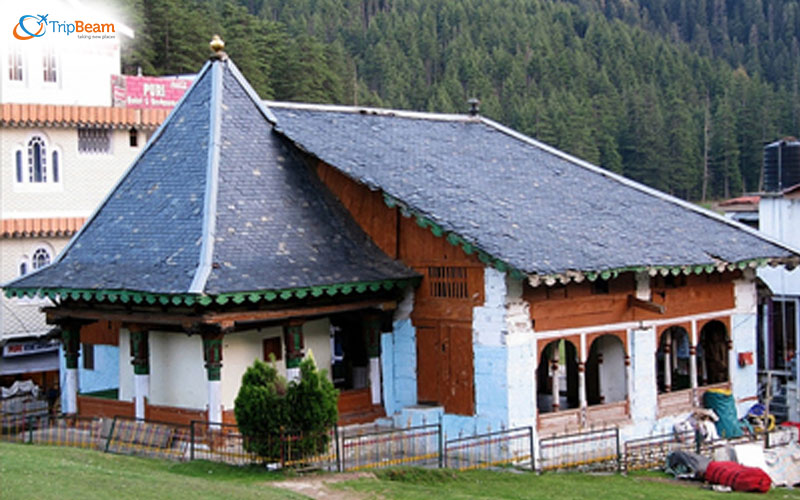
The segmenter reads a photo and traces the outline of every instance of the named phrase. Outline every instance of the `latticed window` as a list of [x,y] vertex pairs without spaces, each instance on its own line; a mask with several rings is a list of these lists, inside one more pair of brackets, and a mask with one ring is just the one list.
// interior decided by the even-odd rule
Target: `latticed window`
[[16,46],[12,46],[9,51],[8,56],[9,80],[16,81],[23,81],[23,56],[20,47]]
[[78,128],[78,151],[81,153],[110,153],[111,145],[111,131],[107,128]]
[[435,267],[428,267],[427,274],[430,297],[449,298],[468,298],[469,294],[468,290],[467,267],[445,266],[439,266]]
[[50,47],[44,50],[43,57],[43,80],[46,82],[57,82],[57,61],[54,48]]
[[34,251],[31,261],[32,267],[35,271],[36,270],[50,264],[51,258],[50,252],[46,248],[40,247]]
[[27,147],[29,182],[34,183],[41,183],[47,181],[47,170],[46,166],[47,158],[45,141],[39,136],[33,136],[28,143]]

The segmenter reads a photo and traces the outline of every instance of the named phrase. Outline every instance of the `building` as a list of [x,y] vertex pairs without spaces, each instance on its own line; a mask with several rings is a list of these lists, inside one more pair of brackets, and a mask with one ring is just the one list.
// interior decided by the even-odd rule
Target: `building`
[[[791,248],[739,224],[589,164],[475,114],[453,115],[281,103],[262,103],[224,52],[217,53],[97,212],[53,263],[5,285],[7,296],[51,298],[48,321],[61,329],[67,365],[65,411],[99,415],[132,415],[179,422],[203,417],[213,422],[230,420],[242,373],[254,360],[274,357],[287,377],[295,377],[298,362],[309,350],[342,390],[340,406],[349,417],[384,415],[396,425],[442,420],[447,436],[532,424],[540,435],[617,424],[626,438],[669,431],[676,420],[685,418],[708,387],[729,387],[741,408],[756,397],[756,268],[768,263],[796,263],[800,256]],[[108,321],[121,322],[118,401],[77,396],[77,364],[85,326]]]
[[[147,138],[164,119],[166,111],[112,108],[111,78],[120,74],[120,45],[123,37],[133,37],[131,30],[120,23],[115,23],[114,36],[88,40],[55,32],[52,24],[45,24],[43,36],[19,40],[10,24],[0,38],[0,281],[7,281],[50,264],[141,150]],[[46,336],[51,329],[38,309],[49,302],[43,299],[0,299],[0,385],[8,387],[15,379],[32,378],[43,388],[59,387],[58,341]],[[85,378],[86,391],[107,389],[105,373],[118,371],[118,357],[114,327],[95,325],[95,335],[87,330],[84,366],[96,375],[93,383],[90,372]],[[37,5],[37,12],[48,14],[50,22],[76,15],[85,20],[101,15],[74,2],[54,2]],[[7,19],[16,19],[27,13],[24,5],[9,7]],[[37,27],[36,20],[29,17],[23,23]]]

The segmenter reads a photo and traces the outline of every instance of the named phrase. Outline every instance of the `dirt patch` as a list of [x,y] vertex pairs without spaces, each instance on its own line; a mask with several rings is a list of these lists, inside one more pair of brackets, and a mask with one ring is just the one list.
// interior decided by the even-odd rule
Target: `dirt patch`
[[[290,479],[284,481],[269,483],[273,486],[289,490],[314,499],[349,500],[356,500],[368,498],[368,497],[360,493],[351,491],[342,491],[331,488],[327,485],[362,478],[372,478],[376,477],[372,473],[364,472],[353,472],[351,473],[346,473],[326,475],[311,475]],[[370,496],[369,498],[375,498],[374,496]]]

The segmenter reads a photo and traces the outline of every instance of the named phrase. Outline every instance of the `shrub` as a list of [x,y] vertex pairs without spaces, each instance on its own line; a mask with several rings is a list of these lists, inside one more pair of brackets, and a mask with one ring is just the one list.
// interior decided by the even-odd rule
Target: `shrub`
[[286,379],[279,375],[274,365],[257,360],[244,374],[239,392],[236,398],[234,411],[239,429],[245,439],[245,449],[268,459],[277,460],[283,457],[283,436],[293,435],[290,453],[292,459],[319,453],[325,450],[329,442],[328,430],[335,425],[338,419],[337,399],[338,392],[328,378],[325,370],[318,370],[310,353],[300,364],[301,379],[287,384]]
[[244,446],[246,450],[271,459],[279,459],[281,455],[281,429],[289,426],[289,414],[286,395],[287,391],[286,379],[279,375],[275,367],[257,359],[252,367],[248,367],[243,377],[239,392],[236,398],[234,411],[239,430],[245,438]]

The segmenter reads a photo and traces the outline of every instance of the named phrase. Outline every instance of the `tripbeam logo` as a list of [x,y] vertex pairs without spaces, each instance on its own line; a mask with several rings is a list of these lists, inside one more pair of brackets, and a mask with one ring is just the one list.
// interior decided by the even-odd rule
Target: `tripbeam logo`
[[44,36],[47,32],[48,24],[52,33],[59,33],[69,35],[73,33],[79,33],[78,38],[112,38],[116,35],[107,35],[107,33],[115,33],[115,27],[113,23],[93,23],[77,20],[71,22],[51,21],[47,19],[49,15],[23,15],[13,29],[13,34],[16,39],[21,40],[28,40]]
[[37,37],[43,36],[46,32],[48,15],[23,15],[13,29],[13,33],[14,37],[20,40],[28,40]]

